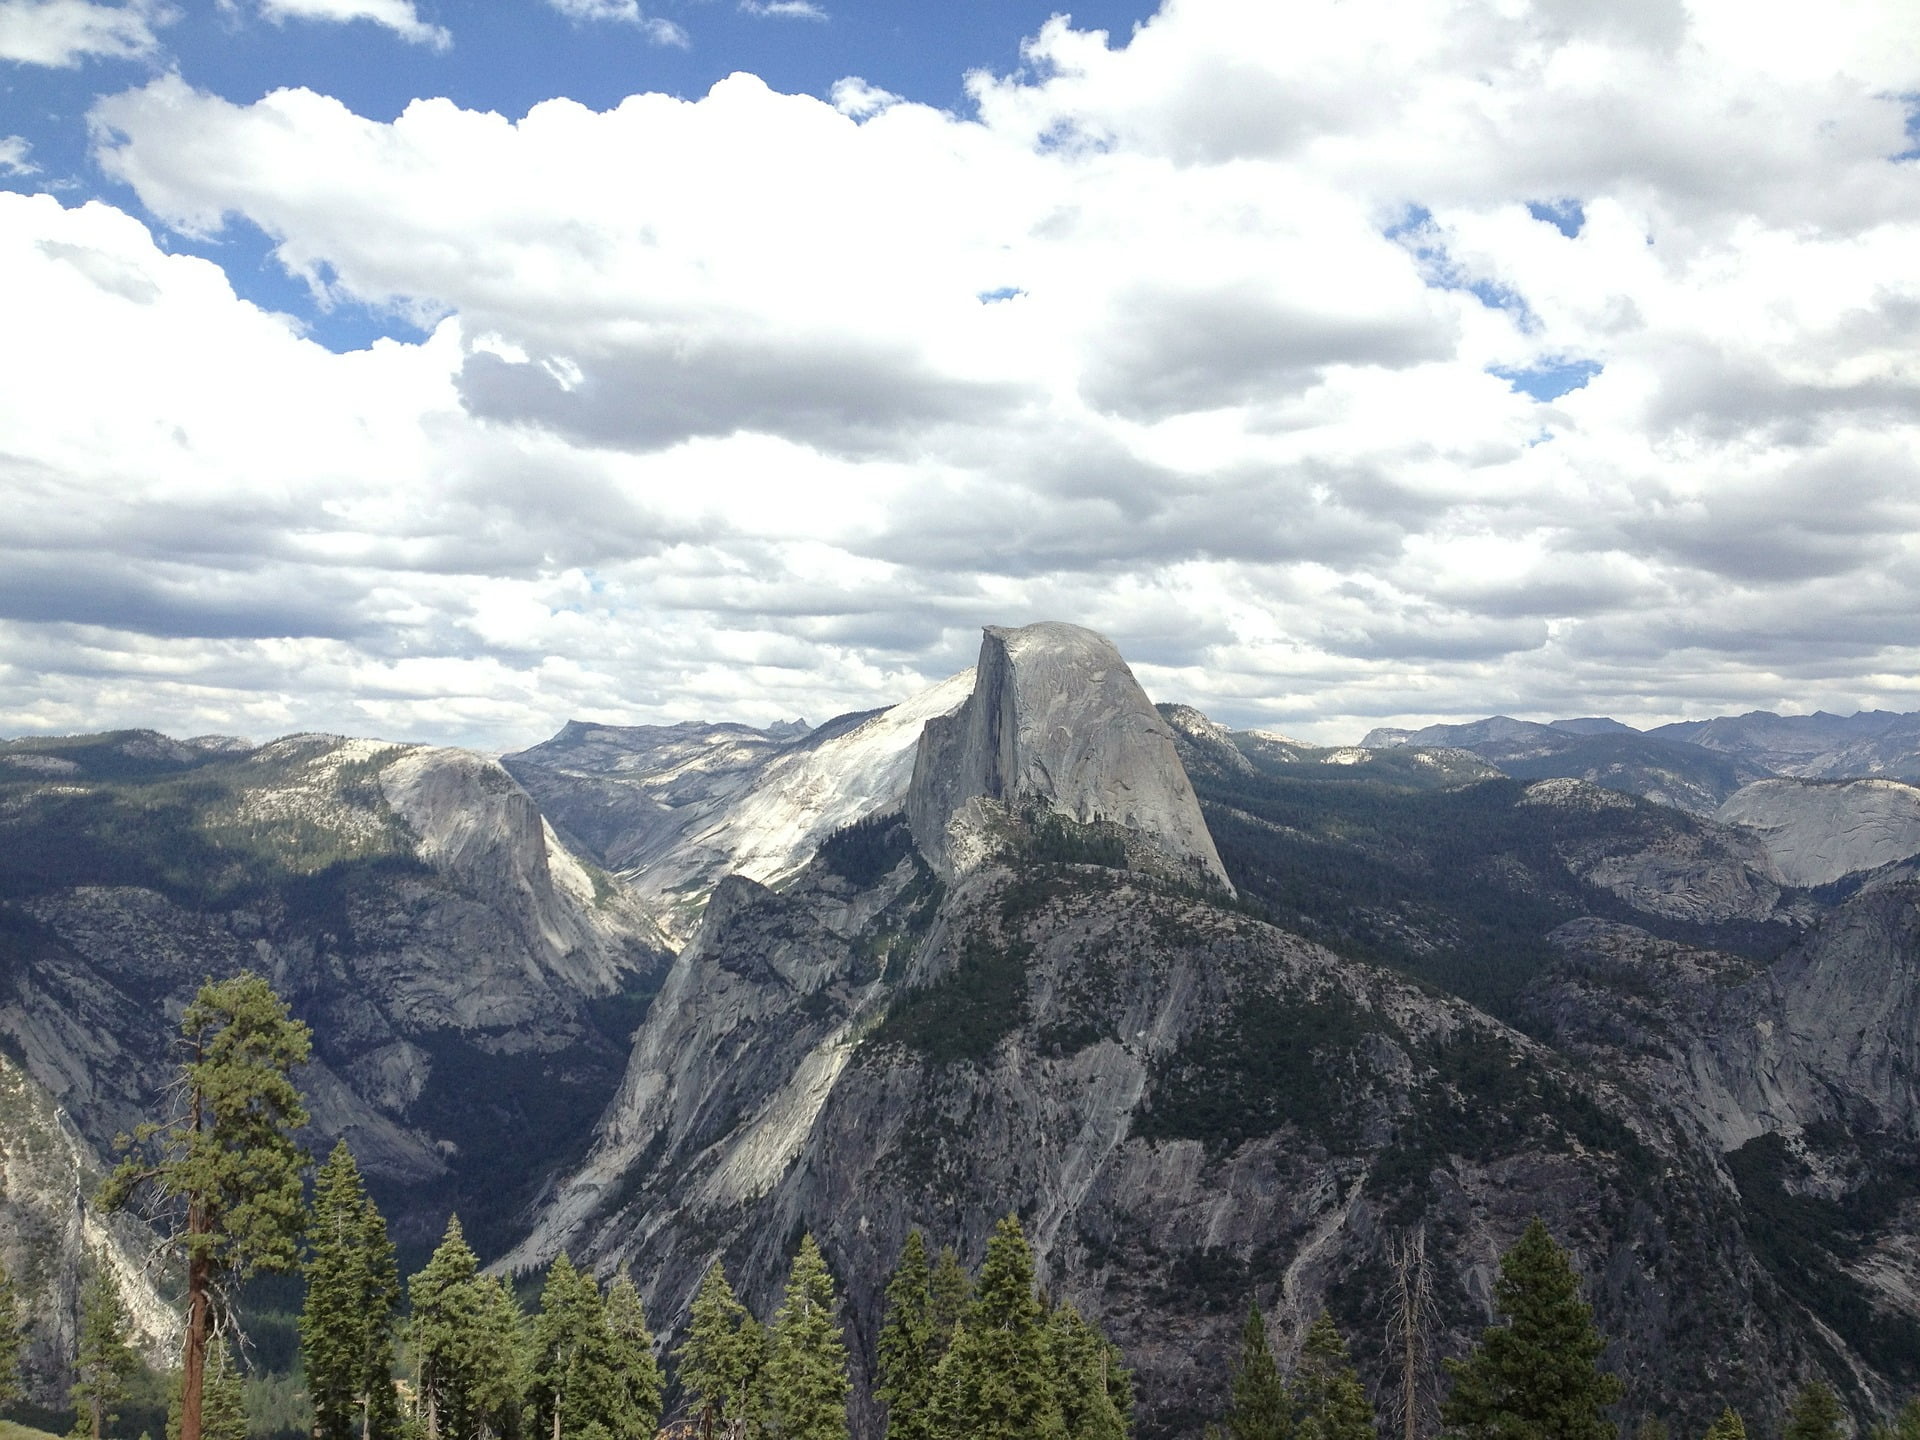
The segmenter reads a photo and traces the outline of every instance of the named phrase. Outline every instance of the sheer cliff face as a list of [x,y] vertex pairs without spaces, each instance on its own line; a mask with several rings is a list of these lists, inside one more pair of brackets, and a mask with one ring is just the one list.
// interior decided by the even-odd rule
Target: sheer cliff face
[[1852,873],[1873,870],[1920,853],[1920,788],[1893,780],[1865,779],[1834,783],[1811,783],[1794,779],[1767,779],[1745,786],[1720,806],[1715,819],[1755,833],[1782,881],[1795,886],[1823,886]]
[[1168,727],[1111,643],[1081,627],[1051,621],[1016,629],[986,628],[970,697],[952,716],[930,718],[921,734],[905,808],[916,843],[937,871],[948,878],[975,867],[988,852],[997,815],[1017,814],[1034,805],[1082,824],[1104,822],[1133,833],[1194,874],[1231,889]]

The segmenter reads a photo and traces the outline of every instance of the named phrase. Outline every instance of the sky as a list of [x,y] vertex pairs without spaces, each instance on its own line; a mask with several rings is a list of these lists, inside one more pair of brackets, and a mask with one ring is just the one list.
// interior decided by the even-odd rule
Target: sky
[[812,720],[892,702],[972,662],[982,625],[1070,619],[1110,636],[1154,698],[1329,744],[1383,723],[1609,714],[1635,725],[1749,710],[1920,710],[1920,15],[1904,0],[1173,0],[1054,8],[1011,0],[0,0],[0,735],[150,727],[181,735],[321,730],[509,750],[539,741],[565,721]]

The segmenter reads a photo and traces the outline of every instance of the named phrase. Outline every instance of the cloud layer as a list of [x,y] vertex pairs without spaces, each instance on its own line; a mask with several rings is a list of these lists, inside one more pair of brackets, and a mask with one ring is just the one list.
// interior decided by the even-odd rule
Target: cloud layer
[[[19,318],[0,364],[0,474],[15,505],[0,556],[0,731],[136,721],[263,733],[297,724],[517,745],[569,717],[766,719],[880,704],[967,661],[978,624],[1069,617],[1112,633],[1155,695],[1329,739],[1378,722],[1516,710],[1658,719],[1750,705],[1919,708],[1920,162],[1910,155],[1920,44],[1895,0],[1811,16],[1797,5],[1391,0],[1368,6],[1173,0],[1125,45],[1050,23],[1015,76],[975,75],[965,118],[843,83],[831,104],[734,75],[697,101],[639,95],[604,113],[555,99],[516,121],[424,99],[387,124],[301,89],[236,106],[167,75],[96,105],[97,156],[163,226],[206,237],[244,218],[322,301],[392,307],[431,330],[427,340],[335,356],[237,298],[216,266],[167,253],[148,226],[110,207],[0,194],[0,311]],[[386,0],[325,0],[371,18]]]

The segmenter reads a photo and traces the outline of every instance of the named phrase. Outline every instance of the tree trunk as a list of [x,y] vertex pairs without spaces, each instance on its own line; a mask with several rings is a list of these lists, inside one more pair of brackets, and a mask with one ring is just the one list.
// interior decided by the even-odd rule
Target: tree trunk
[[[187,1322],[182,1370],[180,1440],[201,1440],[204,1375],[210,1325],[209,1266],[205,1257],[190,1248],[188,1272]],[[196,1203],[189,1207],[189,1246],[194,1247],[194,1238],[207,1233],[203,1208]]]

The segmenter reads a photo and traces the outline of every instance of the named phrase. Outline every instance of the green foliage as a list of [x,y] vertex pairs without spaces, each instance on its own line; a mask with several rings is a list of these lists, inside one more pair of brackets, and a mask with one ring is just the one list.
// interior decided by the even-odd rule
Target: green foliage
[[884,1294],[884,1317],[877,1344],[875,1399],[886,1407],[888,1440],[936,1440],[933,1411],[935,1369],[951,1335],[951,1325],[941,1334],[934,1319],[932,1286],[933,1276],[920,1230],[912,1230]]
[[929,1318],[936,1359],[944,1354],[964,1320],[972,1301],[972,1283],[951,1246],[943,1246],[932,1272],[929,1284]]
[[1487,1329],[1466,1361],[1446,1361],[1454,1385],[1441,1410],[1448,1434],[1463,1440],[1613,1440],[1616,1428],[1600,1413],[1622,1396],[1622,1382],[1596,1368],[1606,1343],[1593,1326],[1591,1309],[1579,1296],[1579,1284],[1568,1257],[1537,1217],[1503,1258],[1495,1288],[1495,1307],[1509,1323]]
[[[225,1339],[216,1337],[208,1345],[202,1395],[201,1432],[204,1440],[249,1440],[250,1426],[246,1408],[244,1383],[234,1363]],[[175,1372],[172,1382],[166,1432],[167,1440],[181,1440],[183,1395],[180,1372]]]
[[1188,1138],[1204,1140],[1214,1151],[1224,1151],[1291,1122],[1332,1148],[1347,1141],[1352,1124],[1337,1081],[1337,1067],[1360,1043],[1368,1029],[1367,1019],[1350,1000],[1335,990],[1318,997],[1260,991],[1242,999],[1225,1019],[1194,1032],[1171,1054],[1153,1064],[1149,1097],[1135,1121],[1134,1133],[1147,1139]]
[[1124,840],[1117,827],[1082,824],[1053,812],[1030,816],[1018,854],[1023,865],[1060,865],[1083,864],[1115,869],[1127,869],[1127,858]]
[[677,1354],[680,1383],[701,1410],[706,1425],[730,1440],[742,1440],[761,1415],[761,1383],[766,1361],[766,1340],[763,1330],[736,1298],[720,1264],[716,1261],[702,1281],[690,1309],[688,1334]]
[[1275,1363],[1262,1315],[1256,1305],[1250,1303],[1247,1318],[1242,1327],[1240,1350],[1231,1380],[1231,1400],[1223,1422],[1229,1440],[1289,1440],[1293,1427],[1293,1401]]
[[141,1362],[131,1346],[131,1320],[106,1257],[89,1250],[80,1297],[80,1323],[75,1364],[77,1378],[69,1393],[75,1412],[73,1435],[102,1440],[108,1426],[118,1418],[117,1411]]
[[932,1065],[985,1060],[1002,1040],[1015,1031],[1025,1018],[1027,990],[1026,964],[1033,947],[1023,940],[999,944],[977,930],[966,937],[959,960],[948,974],[897,999],[870,1038],[873,1045],[899,1044],[919,1053]]
[[1730,1407],[1726,1407],[1706,1432],[1705,1440],[1747,1440],[1746,1428],[1740,1415]]
[[1870,1432],[1871,1440],[1920,1440],[1920,1396],[1915,1396],[1902,1408],[1891,1425],[1874,1425]]
[[156,1200],[187,1265],[187,1322],[181,1405],[183,1440],[219,1440],[207,1430],[204,1409],[213,1288],[220,1277],[291,1270],[298,1264],[298,1241],[304,1222],[301,1172],[308,1157],[289,1137],[308,1117],[289,1072],[310,1057],[310,1035],[261,976],[245,971],[224,981],[204,983],[183,1015],[182,1030],[190,1057],[181,1072],[184,1111],[168,1123],[143,1125],[135,1137],[143,1152],[122,1162],[102,1188],[101,1203],[108,1209],[122,1208],[143,1192]]
[[1796,1393],[1789,1407],[1786,1423],[1782,1433],[1784,1440],[1840,1440],[1848,1427],[1846,1414],[1833,1390],[1823,1380],[1815,1379],[1804,1384]]
[[775,1318],[766,1368],[769,1419],[775,1434],[786,1440],[845,1440],[849,1433],[847,1353],[838,1316],[838,1301],[827,1265],[812,1235],[804,1235],[791,1267],[780,1308]]
[[623,1271],[608,1289],[604,1310],[610,1358],[618,1392],[612,1409],[617,1421],[612,1430],[613,1440],[651,1440],[657,1429],[662,1410],[663,1380],[639,1294],[629,1275]]
[[317,1174],[305,1269],[306,1293],[299,1328],[303,1366],[314,1415],[314,1440],[397,1440],[401,1423],[392,1382],[394,1358],[393,1334],[400,1293],[394,1253],[382,1215],[366,1193],[350,1150],[342,1139]]
[[1377,1420],[1348,1352],[1346,1343],[1330,1316],[1323,1310],[1310,1327],[1293,1380],[1293,1394],[1300,1411],[1296,1429],[1299,1440],[1375,1440]]
[[23,1313],[14,1283],[4,1264],[0,1264],[0,1406],[12,1404],[22,1397],[22,1390],[19,1364],[25,1341]]
[[520,1311],[506,1285],[480,1273],[455,1216],[426,1267],[409,1279],[412,1348],[427,1440],[467,1440],[483,1428],[498,1436],[511,1436],[517,1428],[519,1402],[525,1383]]
[[534,1321],[528,1397],[532,1433],[557,1437],[583,1435],[590,1425],[599,1425],[610,1434],[631,1429],[624,1412],[625,1388],[615,1368],[612,1338],[606,1322],[603,1302],[592,1276],[576,1269],[563,1252],[550,1267]]
[[999,1222],[989,1243],[972,1302],[937,1373],[938,1413],[946,1432],[972,1440],[1063,1440],[1064,1426],[1053,1386],[1043,1311],[1033,1292],[1032,1258],[1017,1218],[1010,1215]]
[[861,888],[872,886],[892,872],[913,849],[911,834],[903,818],[897,812],[867,817],[830,834],[820,845],[817,859],[829,870]]
[[1047,1317],[1046,1335],[1052,1387],[1067,1440],[1124,1440],[1131,1432],[1133,1402],[1131,1380],[1117,1348],[1070,1303],[1057,1306]]

